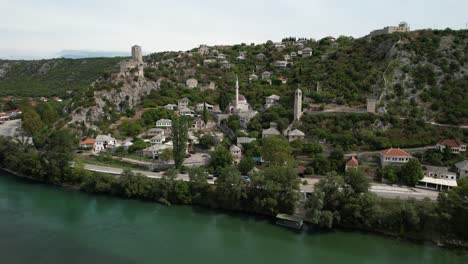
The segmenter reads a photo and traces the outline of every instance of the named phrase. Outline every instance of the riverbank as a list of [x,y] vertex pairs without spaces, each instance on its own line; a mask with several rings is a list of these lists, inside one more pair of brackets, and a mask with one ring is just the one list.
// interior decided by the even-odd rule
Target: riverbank
[[[370,234],[378,234],[385,237],[393,239],[408,241],[418,244],[427,244],[428,241],[433,246],[445,248],[465,253],[468,252],[468,244],[462,241],[450,239],[441,239],[437,237],[423,236],[414,236],[408,233],[403,236],[399,234],[382,230],[351,226],[339,225],[334,229],[350,232],[362,232]],[[89,187],[69,184],[52,184],[55,186],[61,187],[72,190],[95,194],[101,194],[119,197],[129,199],[145,200],[159,203],[165,205],[176,204],[187,204],[194,206],[200,206],[203,208],[207,208],[217,210],[221,210],[225,212],[243,213],[252,214],[261,217],[267,217],[273,223],[273,215],[260,214],[251,210],[233,210],[228,208],[224,208],[218,205],[211,203],[190,201],[190,203],[186,203],[179,201],[174,203],[174,199],[168,199],[162,198],[156,200],[148,197],[140,196],[135,197],[131,195],[123,196],[118,194],[117,190],[107,190],[95,188],[91,190]],[[42,184],[50,184],[43,181],[32,177],[20,174],[8,169],[1,169],[13,175],[11,177],[18,177],[23,179],[41,183]],[[326,232],[331,231],[328,229],[321,229],[306,221],[304,221],[314,229],[322,230]],[[148,179],[151,181],[171,181],[164,179]],[[106,177],[105,174],[96,174],[95,177]],[[109,176],[110,177],[115,179],[115,176]],[[189,182],[184,182],[185,184],[189,184]],[[114,186],[115,189],[118,186]]]

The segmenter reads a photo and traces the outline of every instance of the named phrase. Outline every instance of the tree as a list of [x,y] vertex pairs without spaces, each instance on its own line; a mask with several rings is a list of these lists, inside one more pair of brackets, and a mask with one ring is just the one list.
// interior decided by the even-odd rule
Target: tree
[[215,148],[215,150],[210,153],[211,156],[210,167],[212,167],[216,173],[219,173],[221,169],[231,165],[233,161],[233,158],[229,150],[224,147],[225,146],[219,145]]
[[207,176],[208,174],[206,170],[202,168],[196,168],[189,171],[189,178],[191,185],[191,189],[190,187],[192,198],[192,200],[196,203],[200,203],[207,202],[206,197],[209,191],[210,187],[210,186],[207,181]]
[[203,134],[199,141],[199,145],[205,149],[208,149],[215,145],[215,138],[212,136],[208,134]]
[[220,110],[225,111],[226,111],[227,108],[231,100],[227,93],[221,92],[218,98],[218,103],[220,107]]
[[203,110],[202,117],[205,124],[207,124],[209,120],[209,114],[207,109],[206,102],[205,102],[203,106]]
[[252,157],[246,156],[244,156],[241,160],[238,165],[238,168],[243,175],[247,175],[255,166],[255,162]]
[[141,132],[142,128],[140,124],[136,122],[129,120],[124,120],[120,126],[119,130],[123,133],[123,135],[131,137],[135,137],[136,136]]
[[292,149],[289,144],[287,140],[278,136],[274,136],[263,139],[263,142],[261,152],[263,158],[266,162],[272,166],[279,165],[281,166],[293,164],[294,160],[292,156]]
[[458,181],[458,187],[453,188],[449,191],[440,193],[438,199],[438,212],[440,212],[442,219],[446,222],[450,222],[449,230],[458,237],[464,239],[468,239],[468,229],[466,228],[466,224],[468,221],[468,203],[467,199],[468,195],[468,178],[465,178]]
[[159,159],[163,161],[168,161],[172,159],[173,155],[173,150],[169,148],[165,148],[159,156]]
[[400,177],[401,181],[408,185],[414,186],[417,182],[423,178],[423,172],[422,167],[418,159],[412,158],[407,163],[402,166],[400,173]]
[[346,172],[346,173],[344,178],[346,183],[350,185],[353,190],[357,193],[363,193],[368,191],[370,185],[369,180],[365,175],[363,171],[359,170],[351,169]]
[[23,129],[31,135],[35,133],[35,132],[40,130],[46,125],[42,122],[41,118],[35,110],[31,107],[24,107],[22,110],[22,125]]
[[387,180],[391,183],[395,183],[398,182],[399,178],[398,177],[398,168],[390,165],[385,167],[381,170],[381,177]]
[[175,116],[172,121],[172,128],[173,150],[173,158],[175,162],[175,165],[177,169],[181,168],[184,159],[186,154],[188,137],[188,123],[187,119],[183,116]]
[[220,170],[220,174],[216,181],[216,196],[222,207],[237,210],[241,208],[242,200],[247,197],[246,186],[244,181],[239,171],[235,167],[229,166]]

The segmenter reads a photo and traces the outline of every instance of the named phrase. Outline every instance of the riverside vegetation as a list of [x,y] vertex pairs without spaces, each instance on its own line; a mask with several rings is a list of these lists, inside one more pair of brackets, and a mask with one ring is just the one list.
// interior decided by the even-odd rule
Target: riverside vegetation
[[[69,163],[73,160],[74,147],[77,143],[75,135],[69,130],[44,128],[34,134],[34,146],[18,143],[6,138],[0,137],[0,166],[22,175],[47,183],[67,186],[87,192],[139,199],[152,200],[167,204],[189,204],[273,216],[278,213],[292,213],[299,199],[298,193],[299,185],[297,174],[293,168],[281,161],[293,160],[289,153],[278,151],[270,152],[269,165],[264,170],[253,174],[250,183],[246,183],[238,169],[231,166],[229,158],[222,158],[223,149],[216,149],[219,154],[212,165],[219,174],[215,185],[207,184],[205,169],[195,169],[189,171],[190,182],[175,180],[175,171],[169,171],[166,177],[159,179],[148,178],[126,170],[119,176],[88,172],[79,162],[72,168]],[[369,182],[362,172],[354,171],[342,176],[333,174],[325,177],[317,184],[314,192],[305,204],[307,220],[318,227],[327,228],[340,227],[367,230],[401,237],[421,240],[426,239],[449,243],[453,246],[464,246],[468,236],[464,223],[468,220],[468,211],[464,197],[468,196],[468,181],[464,180],[459,181],[459,186],[447,192],[441,193],[437,202],[412,200],[406,201],[381,199],[368,191]]]

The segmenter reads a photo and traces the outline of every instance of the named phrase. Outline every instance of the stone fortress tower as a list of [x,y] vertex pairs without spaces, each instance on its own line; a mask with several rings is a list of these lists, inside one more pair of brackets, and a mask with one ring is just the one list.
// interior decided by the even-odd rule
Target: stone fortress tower
[[142,48],[140,46],[136,45],[134,45],[133,47],[132,45],[131,52],[132,56],[132,60],[141,64],[143,63],[143,61]]
[[120,62],[120,71],[119,75],[122,77],[143,77],[144,75],[144,64],[143,59],[142,50],[141,46],[135,45],[131,47],[131,57],[133,57],[129,60],[123,61]]
[[302,115],[302,95],[303,97],[302,91],[298,88],[295,92],[294,109],[294,121],[299,121]]

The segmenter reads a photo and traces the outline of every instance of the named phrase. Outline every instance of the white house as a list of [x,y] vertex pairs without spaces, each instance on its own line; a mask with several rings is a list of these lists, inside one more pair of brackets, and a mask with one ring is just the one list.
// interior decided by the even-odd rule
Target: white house
[[420,188],[433,190],[438,191],[450,190],[452,188],[457,187],[457,180],[455,179],[447,179],[437,178],[427,177],[428,176],[422,178],[416,185],[416,187]]
[[172,127],[172,120],[168,119],[161,119],[156,122],[156,127]]
[[191,78],[186,80],[186,85],[189,89],[193,89],[197,87],[198,85],[198,80],[194,78]]
[[166,135],[165,134],[165,130],[161,128],[152,128],[148,130],[146,134],[148,135],[146,136]]
[[182,106],[178,108],[178,111],[180,115],[185,116],[189,116],[193,117],[195,115],[194,111],[189,108],[185,106]]
[[94,152],[98,153],[108,148],[111,148],[115,146],[116,142],[116,140],[109,135],[98,135],[95,140],[93,150],[94,148]]
[[297,53],[295,52],[291,52],[290,54],[290,58],[296,58],[297,57]]
[[279,104],[280,96],[279,96],[275,94],[271,95],[267,97],[266,96],[265,103],[265,109],[267,109],[272,106],[278,105]]
[[434,166],[428,165],[423,165],[423,173],[425,177],[439,178],[444,179],[455,179],[457,178],[456,173],[450,172],[449,171],[447,167]]
[[163,107],[168,110],[175,111],[177,107],[177,105],[173,104],[167,104]]
[[270,128],[266,129],[265,128],[262,132],[262,138],[267,138],[273,136],[279,136],[282,134],[277,130],[276,125],[276,123],[270,123]]
[[188,106],[190,103],[190,99],[189,99],[185,97],[177,101],[179,109],[181,107],[188,107]]
[[281,68],[286,68],[288,64],[288,62],[286,61],[276,61],[273,63],[274,67]]
[[160,134],[155,136],[150,139],[151,144],[163,144],[166,139],[164,134]]
[[266,57],[267,56],[262,53],[260,53],[256,55],[256,59],[259,60],[264,60]]
[[295,140],[300,140],[304,139],[305,135],[306,134],[297,129],[295,129],[293,130],[288,132],[288,138],[289,142],[291,142]]
[[254,81],[258,80],[258,76],[254,73],[252,73],[249,77],[249,81],[252,82],[250,81]]
[[213,105],[206,103],[199,103],[201,104],[197,104],[196,109],[196,111],[200,113],[203,112],[205,106],[206,104],[206,108],[208,112],[212,112],[212,111],[214,107]]
[[301,55],[302,53],[302,57],[308,57],[312,56],[312,49],[310,48],[305,48],[304,50],[303,48]]
[[232,145],[230,148],[230,152],[232,156],[235,163],[238,163],[240,160],[242,156],[242,152],[241,148],[235,145]]
[[397,149],[391,148],[389,149],[383,150],[380,154],[380,158],[381,166],[384,167],[390,165],[400,166],[408,162],[412,157],[410,154],[403,150],[398,148]]
[[436,148],[442,151],[446,148],[448,147],[449,148],[451,153],[456,153],[465,152],[467,149],[467,144],[459,140],[447,139],[446,140],[442,140],[437,143]]

